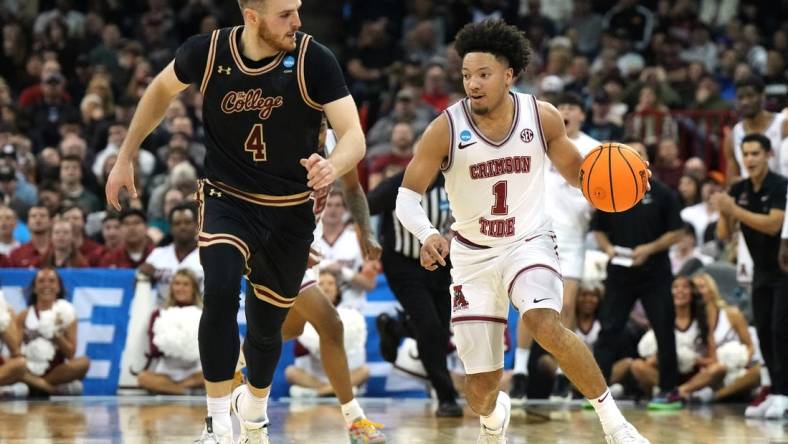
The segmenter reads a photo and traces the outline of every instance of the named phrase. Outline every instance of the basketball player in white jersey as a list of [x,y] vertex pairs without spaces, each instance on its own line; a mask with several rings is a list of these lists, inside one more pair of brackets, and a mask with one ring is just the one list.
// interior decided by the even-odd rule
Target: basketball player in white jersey
[[726,159],[726,177],[729,184],[737,182],[743,178],[747,178],[748,174],[743,162],[743,158],[741,150],[741,142],[744,136],[750,133],[760,133],[769,138],[774,148],[773,154],[769,161],[769,169],[782,175],[788,175],[788,159],[782,159],[780,155],[780,148],[783,141],[788,135],[788,119],[784,113],[773,113],[764,109],[764,82],[759,78],[753,75],[744,78],[736,82],[736,98],[737,108],[744,118],[736,123],[731,133],[727,135],[723,145]]
[[[336,309],[322,293],[317,283],[317,272],[313,266],[306,271],[296,302],[288,313],[282,328],[283,341],[296,338],[302,334],[306,322],[310,323],[319,334],[321,360],[326,374],[341,405],[341,410],[347,426],[351,444],[377,444],[385,442],[385,436],[376,428],[380,426],[367,419],[363,410],[354,396],[343,338],[343,326]],[[358,241],[364,258],[372,260],[378,259],[382,250],[375,238],[370,225],[368,208],[365,194],[359,182],[356,170],[352,170],[342,177],[343,190],[348,209],[357,225],[359,234]],[[330,187],[317,190],[313,193],[314,211],[317,223],[314,235],[315,240],[322,237],[322,225],[320,220],[330,191]],[[319,135],[319,143],[324,149],[324,156],[328,156],[336,143],[332,132],[327,129],[324,117]],[[310,264],[319,262],[320,256],[316,253],[310,255]]]
[[510,300],[520,313],[526,327],[541,346],[555,357],[567,376],[590,401],[599,416],[608,443],[648,443],[621,414],[590,351],[574,333],[560,325],[563,285],[550,220],[544,209],[546,199],[554,198],[545,188],[544,170],[550,160],[570,185],[578,187],[582,156],[567,137],[561,115],[554,107],[529,95],[510,92],[513,82],[529,62],[529,47],[523,32],[496,19],[467,25],[457,34],[455,46],[462,59],[462,79],[467,97],[449,108],[426,129],[405,174],[397,199],[397,215],[402,224],[422,242],[421,264],[430,271],[445,265],[450,244],[430,223],[419,201],[439,171],[443,171],[456,233],[451,244],[452,279],[452,322],[455,344],[467,374],[465,394],[470,408],[480,416],[481,426],[477,443],[505,443],[511,408],[509,395],[498,391],[503,365],[503,336]]
[[[575,329],[575,303],[580,282],[583,277],[585,254],[585,239],[588,229],[592,208],[579,190],[568,183],[551,162],[545,169],[545,181],[547,189],[552,191],[552,197],[545,201],[545,209],[552,222],[558,246],[559,259],[563,278],[563,306],[561,317],[563,325],[569,329]],[[586,118],[582,100],[576,93],[564,93],[555,103],[564,120],[567,136],[583,156],[601,144],[580,130]],[[514,399],[516,395],[523,399],[527,385],[527,367],[532,339],[520,319],[517,331],[517,345],[513,373],[513,391],[509,393]],[[559,376],[553,395],[559,398],[571,397],[570,386],[559,368]]]

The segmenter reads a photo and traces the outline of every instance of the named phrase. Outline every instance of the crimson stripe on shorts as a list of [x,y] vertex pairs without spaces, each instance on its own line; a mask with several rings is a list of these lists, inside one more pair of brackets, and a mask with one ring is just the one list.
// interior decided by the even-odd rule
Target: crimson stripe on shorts
[[464,322],[475,321],[482,321],[499,323],[506,324],[508,323],[507,319],[503,318],[488,316],[458,316],[460,317],[455,317],[451,319],[452,323]]
[[508,287],[508,294],[511,298],[511,294],[513,286],[518,277],[523,273],[530,270],[538,268],[543,268],[548,270],[552,272],[562,281],[563,281],[562,275],[556,270],[552,267],[548,265],[542,264],[534,264],[523,268],[517,272],[513,279],[511,281]]

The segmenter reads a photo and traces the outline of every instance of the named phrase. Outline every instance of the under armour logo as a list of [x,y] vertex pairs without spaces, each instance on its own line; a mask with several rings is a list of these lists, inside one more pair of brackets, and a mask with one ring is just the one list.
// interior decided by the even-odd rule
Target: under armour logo
[[209,191],[209,196],[214,197],[222,197],[222,192],[215,190],[217,189],[211,188]]
[[223,74],[229,75],[231,72],[231,67],[224,67],[221,65],[219,65],[218,68],[218,73]]

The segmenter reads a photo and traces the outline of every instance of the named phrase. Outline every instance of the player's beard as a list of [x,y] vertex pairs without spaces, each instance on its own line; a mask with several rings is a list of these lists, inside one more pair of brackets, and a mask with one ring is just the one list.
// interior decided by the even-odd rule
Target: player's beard
[[271,32],[261,20],[258,29],[258,38],[264,42],[265,44],[278,51],[288,52],[295,49],[295,42],[284,36],[277,36]]

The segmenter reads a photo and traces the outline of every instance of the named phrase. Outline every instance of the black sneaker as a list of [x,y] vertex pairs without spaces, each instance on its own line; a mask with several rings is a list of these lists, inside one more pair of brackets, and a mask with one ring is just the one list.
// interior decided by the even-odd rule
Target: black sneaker
[[513,374],[511,381],[511,386],[509,395],[513,404],[521,403],[525,401],[527,397],[528,379],[528,375],[520,373],[516,374]]
[[435,413],[436,417],[441,417],[445,418],[447,417],[458,418],[463,416],[463,409],[459,406],[455,400],[449,401],[444,401],[440,403]]
[[563,374],[559,374],[556,378],[549,399],[552,402],[564,402],[572,400],[572,385],[568,378]]
[[393,327],[391,323],[398,322],[385,313],[381,313],[376,319],[376,326],[379,334],[381,355],[385,361],[392,363],[396,361],[398,348],[401,337],[395,333],[396,329],[391,327]]

